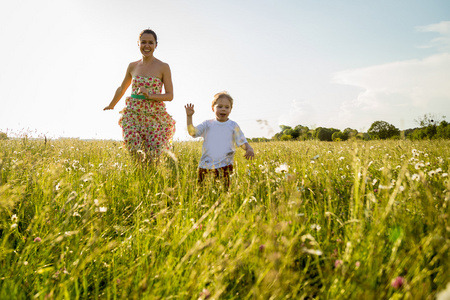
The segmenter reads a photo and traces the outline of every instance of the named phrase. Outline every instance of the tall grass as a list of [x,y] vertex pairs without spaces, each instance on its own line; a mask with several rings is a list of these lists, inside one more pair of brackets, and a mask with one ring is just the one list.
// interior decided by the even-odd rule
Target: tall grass
[[197,184],[197,168],[201,145],[197,142],[176,142],[172,155],[165,155],[158,164],[145,166],[132,161],[120,142],[104,141],[89,142],[76,140],[48,141],[18,139],[0,141],[0,299],[313,299],[434,299],[437,292],[445,289],[450,280],[449,237],[450,226],[448,221],[450,190],[449,177],[450,141],[384,141],[331,143],[315,142],[275,142],[254,144],[257,159],[247,162],[238,151],[230,190],[224,190],[221,184],[210,181],[201,186]]

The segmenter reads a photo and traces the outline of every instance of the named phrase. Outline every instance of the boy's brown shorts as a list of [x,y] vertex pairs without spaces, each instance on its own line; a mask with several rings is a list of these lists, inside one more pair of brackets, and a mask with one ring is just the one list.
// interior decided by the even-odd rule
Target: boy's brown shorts
[[230,186],[230,176],[233,172],[233,165],[229,165],[224,167],[216,169],[209,169],[199,168],[198,171],[198,181],[199,183],[203,182],[205,178],[208,174],[212,174],[214,175],[216,179],[223,180],[227,188],[228,187]]

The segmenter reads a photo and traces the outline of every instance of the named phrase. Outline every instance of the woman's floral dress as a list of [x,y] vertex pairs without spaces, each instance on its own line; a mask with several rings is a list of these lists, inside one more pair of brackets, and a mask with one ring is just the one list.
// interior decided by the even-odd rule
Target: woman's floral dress
[[134,152],[141,150],[152,157],[157,157],[164,151],[171,149],[172,138],[175,132],[175,120],[167,113],[165,103],[151,100],[135,98],[133,96],[137,94],[139,87],[145,87],[149,92],[149,94],[160,94],[162,89],[163,83],[161,79],[155,77],[135,76],[132,81],[132,97],[126,97],[126,107],[120,112],[122,115],[118,123],[122,127],[124,143],[126,147],[129,151]]

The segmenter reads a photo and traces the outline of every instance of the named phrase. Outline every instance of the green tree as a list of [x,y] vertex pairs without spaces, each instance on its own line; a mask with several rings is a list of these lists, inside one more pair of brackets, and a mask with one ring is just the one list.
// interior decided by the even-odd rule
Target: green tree
[[0,132],[0,140],[4,140],[8,139],[7,134],[3,132]]
[[374,121],[368,131],[368,133],[371,139],[385,139],[397,137],[400,135],[400,130],[393,125],[388,123],[389,122],[381,121]]

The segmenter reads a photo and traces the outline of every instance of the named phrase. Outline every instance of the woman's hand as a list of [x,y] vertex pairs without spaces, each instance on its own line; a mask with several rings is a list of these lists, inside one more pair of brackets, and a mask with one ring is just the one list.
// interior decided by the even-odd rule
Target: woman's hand
[[187,116],[191,116],[195,113],[194,109],[194,105],[190,103],[190,104],[185,105],[186,114]]
[[149,95],[148,89],[147,89],[143,87],[139,87],[137,94],[139,95],[140,94],[144,95],[147,99],[150,99],[150,93]]

